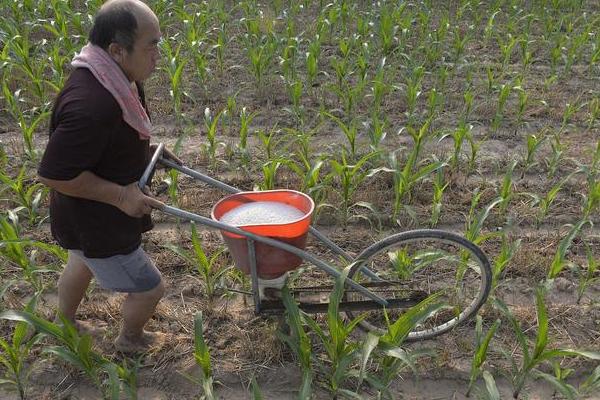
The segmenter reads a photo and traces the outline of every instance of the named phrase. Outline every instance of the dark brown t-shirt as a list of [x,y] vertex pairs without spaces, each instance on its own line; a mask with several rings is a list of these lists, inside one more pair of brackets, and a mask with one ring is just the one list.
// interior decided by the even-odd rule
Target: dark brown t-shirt
[[[138,133],[123,120],[121,110],[115,99],[94,77],[89,70],[80,67],[72,72],[54,105],[50,126],[50,138],[38,170],[39,175],[52,180],[71,180],[87,169],[102,178],[125,186],[139,180],[149,160],[149,141],[140,139]],[[131,217],[112,205],[70,196],[52,190],[50,196],[51,233],[61,246],[67,249],[80,249],[86,257],[103,258],[118,254],[128,254],[141,244],[141,233],[151,229],[152,223],[149,215],[139,218]],[[140,97],[144,105],[143,93],[140,89]]]

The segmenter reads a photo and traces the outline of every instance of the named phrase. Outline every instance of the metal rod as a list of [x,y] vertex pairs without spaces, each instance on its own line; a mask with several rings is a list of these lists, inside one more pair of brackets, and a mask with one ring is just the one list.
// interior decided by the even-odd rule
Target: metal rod
[[[289,244],[270,238],[253,234],[231,225],[226,224],[189,212],[171,206],[165,205],[161,211],[178,217],[187,220],[195,221],[213,228],[229,232],[284,250],[296,255],[310,262],[328,274],[336,278],[340,277],[340,271],[323,261],[307,252]],[[346,281],[347,284],[369,298],[384,306],[387,306],[387,301],[379,296],[378,296],[353,280],[348,278]]]
[[258,277],[256,259],[255,243],[253,239],[248,238],[247,241],[249,261],[250,263],[250,268],[252,283],[252,289],[254,302],[255,306],[255,310],[256,314],[260,313],[261,309],[261,302],[259,289],[258,282]]
[[138,183],[139,188],[143,191],[148,181],[154,170],[155,165],[161,156],[163,152],[164,148],[164,143],[159,143],[153,155],[152,156],[150,161]]
[[210,185],[218,188],[230,193],[236,193],[241,192],[241,190],[205,175],[199,172],[164,158],[160,158],[159,162],[164,165],[177,170],[187,175],[197,179]]

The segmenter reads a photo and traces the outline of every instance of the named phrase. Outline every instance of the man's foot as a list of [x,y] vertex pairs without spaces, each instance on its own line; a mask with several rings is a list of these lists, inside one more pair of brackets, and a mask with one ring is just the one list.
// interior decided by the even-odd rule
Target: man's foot
[[[103,336],[106,332],[106,322],[101,321],[97,324],[87,321],[76,320],[71,322],[75,327],[77,331],[80,336],[87,335],[94,337],[99,337]],[[54,323],[62,327],[62,321],[57,318],[54,321]]]
[[115,341],[115,346],[117,350],[123,353],[142,353],[154,348],[160,348],[164,343],[166,338],[166,334],[159,332],[150,332],[144,331],[142,335],[138,337],[129,337],[121,333]]

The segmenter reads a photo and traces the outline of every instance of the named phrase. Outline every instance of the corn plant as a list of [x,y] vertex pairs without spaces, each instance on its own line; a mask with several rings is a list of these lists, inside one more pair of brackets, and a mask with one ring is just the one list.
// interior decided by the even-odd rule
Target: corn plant
[[514,196],[513,179],[513,175],[514,169],[517,164],[517,160],[512,161],[505,173],[499,195],[499,197],[501,200],[499,204],[499,211],[501,215],[505,214],[510,203],[510,202]]
[[459,166],[461,153],[464,142],[470,137],[470,133],[473,127],[472,125],[467,125],[464,121],[466,118],[462,121],[456,129],[449,133],[445,134],[441,136],[440,141],[448,137],[451,137],[453,141],[453,147],[454,151],[450,159],[450,165],[453,171],[457,171]]
[[555,184],[550,189],[543,198],[539,198],[538,196],[534,195],[535,203],[538,204],[538,210],[536,214],[536,225],[539,226],[543,221],[546,217],[548,213],[550,208],[556,199],[562,188],[572,177],[580,171],[575,171],[565,177]]
[[171,244],[164,245],[166,248],[185,261],[190,265],[195,266],[196,271],[202,278],[207,298],[212,301],[219,287],[219,284],[224,276],[232,267],[223,268],[219,266],[220,258],[224,251],[224,247],[219,249],[209,256],[205,251],[200,240],[195,223],[191,222],[191,229],[192,251],[187,251],[178,246]]
[[590,395],[597,392],[600,388],[600,365],[598,365],[592,372],[588,378],[579,386],[579,393],[583,395]]
[[276,180],[276,176],[278,171],[280,167],[286,163],[287,159],[280,158],[276,158],[268,161],[262,164],[262,171],[263,175],[262,180],[258,185],[259,190],[272,190],[275,188]]
[[80,369],[95,386],[104,392],[104,397],[115,400],[119,400],[120,382],[117,376],[112,375],[110,371],[115,371],[113,363],[92,349],[92,340],[90,335],[79,335],[74,325],[68,320],[60,315],[60,325],[48,321],[28,311],[21,311],[9,310],[0,314],[0,319],[24,322],[40,333],[58,340],[59,345],[46,346],[42,352],[52,354]]
[[427,348],[413,349],[403,349],[402,346],[408,335],[416,326],[439,311],[444,305],[439,299],[440,293],[428,297],[415,306],[407,310],[395,321],[389,321],[388,313],[384,311],[384,315],[386,319],[386,332],[379,337],[370,332],[364,342],[361,360],[361,370],[360,378],[365,377],[365,367],[371,350],[377,355],[371,357],[379,363],[379,373],[366,375],[366,379],[377,391],[377,398],[394,398],[389,388],[390,384],[396,379],[400,372],[408,367],[417,376],[416,362],[421,358],[434,355],[433,351]]
[[465,237],[469,240],[476,244],[480,244],[489,239],[498,235],[497,231],[484,234],[481,233],[484,224],[493,208],[499,204],[502,200],[500,197],[493,200],[478,213],[476,215],[475,210],[479,203],[481,196],[484,193],[476,189],[473,195],[468,215],[466,221],[466,228]]
[[494,118],[491,123],[492,131],[496,132],[500,125],[502,121],[505,108],[510,94],[513,88],[511,84],[503,84],[500,88],[498,96],[498,101],[496,111]]
[[407,78],[406,85],[406,93],[407,115],[410,121],[412,121],[416,107],[417,101],[421,94],[422,82],[425,70],[423,66],[416,66],[412,71],[411,75]]
[[446,165],[443,161],[435,161],[420,167],[419,157],[422,148],[431,134],[429,131],[430,121],[427,121],[420,129],[416,130],[411,127],[407,127],[407,131],[413,140],[413,146],[404,165],[399,162],[396,154],[397,150],[388,155],[389,168],[381,168],[379,169],[388,172],[392,172],[394,184],[394,217],[396,217],[402,208],[405,198],[411,195],[412,188],[415,184],[434,172]]
[[242,154],[247,155],[247,144],[249,132],[249,127],[253,120],[259,113],[258,111],[250,113],[248,112],[246,107],[243,107],[239,115],[239,126],[240,124],[239,135],[240,140],[238,146],[238,147]]
[[0,182],[4,184],[4,187],[0,189],[0,194],[8,190],[13,196],[10,200],[16,203],[18,206],[10,211],[16,214],[24,213],[27,218],[30,225],[44,221],[40,214],[40,207],[48,192],[48,190],[43,184],[39,183],[28,184],[28,178],[26,175],[28,165],[25,163],[20,170],[16,178],[12,178],[0,171]]
[[[41,337],[39,334],[28,335],[28,325],[24,322],[20,321],[15,324],[11,340],[0,339],[0,362],[4,367],[6,371],[5,378],[0,380],[0,385],[5,384],[11,385],[16,388],[19,398],[23,400],[27,399],[27,393],[28,379],[32,369],[27,366],[26,361],[32,349],[39,341]],[[34,311],[38,296],[36,294],[28,303],[25,310],[29,312]]]
[[366,129],[369,140],[369,145],[373,151],[379,151],[382,143],[385,139],[387,135],[386,128],[388,127],[388,123],[387,119],[381,120],[377,113],[372,113],[370,120],[363,122],[363,125]]
[[173,110],[178,117],[181,112],[181,102],[184,92],[182,89],[183,70],[189,59],[180,55],[182,45],[180,42],[174,50],[171,44],[171,40],[178,40],[174,37],[167,40],[160,41],[162,48],[166,55],[168,61],[165,70],[167,72],[170,82],[170,94],[173,101]]
[[210,355],[210,350],[204,338],[203,329],[204,324],[202,310],[194,316],[194,358],[197,364],[200,368],[200,380],[182,372],[180,372],[183,376],[192,382],[202,387],[203,394],[201,398],[205,400],[212,400],[217,398],[214,393],[213,382],[213,370]]
[[444,168],[442,167],[437,170],[433,179],[433,191],[432,208],[430,220],[430,226],[433,227],[437,226],[441,214],[442,206],[443,195],[445,190],[449,186],[450,182],[445,182],[444,175]]
[[347,124],[337,117],[333,115],[328,112],[324,112],[321,114],[330,119],[336,123],[342,131],[344,135],[348,142],[348,146],[347,149],[349,153],[350,160],[354,160],[356,156],[357,150],[357,144],[358,128],[357,123],[355,119],[353,119]]
[[217,140],[217,133],[219,121],[225,110],[224,108],[214,116],[212,114],[210,108],[206,107],[204,111],[204,124],[206,131],[206,135],[208,143],[203,146],[204,147],[209,158],[213,164],[216,163],[216,153],[218,146],[223,144]]
[[564,150],[564,145],[562,144],[558,135],[554,135],[551,142],[551,147],[552,153],[549,160],[547,160],[548,172],[548,177],[553,178],[557,170],[562,159],[563,154]]
[[492,284],[490,294],[492,296],[497,288],[503,273],[521,246],[521,239],[517,239],[513,241],[509,239],[508,235],[504,234],[502,236],[502,241],[499,254],[494,258],[492,266]]
[[594,125],[594,124],[600,115],[600,98],[598,97],[593,98],[588,104],[589,115],[587,121],[587,129],[590,130]]
[[[538,287],[536,291],[537,331],[535,343],[533,349],[520,324],[505,304],[498,299],[494,299],[494,304],[504,315],[509,320],[517,339],[522,355],[522,359],[519,365],[515,360],[514,357],[507,353],[505,355],[511,362],[511,374],[510,378],[513,386],[513,398],[517,399],[528,379],[534,376],[543,378],[564,395],[571,392],[564,381],[560,377],[556,379],[548,379],[547,374],[540,373],[536,368],[546,362],[552,362],[560,360],[566,357],[581,357],[593,360],[600,360],[600,353],[596,352],[574,349],[547,349],[548,339],[548,328],[549,328],[547,311],[544,302],[544,288]],[[566,397],[574,398],[571,395]]]
[[34,144],[34,135],[38,125],[50,116],[50,112],[43,109],[35,108],[24,111],[19,103],[26,102],[21,95],[22,91],[18,90],[14,93],[10,91],[6,81],[3,81],[2,87],[4,99],[8,106],[8,111],[18,124],[23,142],[23,149],[28,158],[34,160],[38,157]]
[[527,137],[527,153],[525,159],[523,163],[523,169],[521,175],[521,179],[523,178],[528,170],[537,164],[534,160],[534,156],[541,146],[545,140],[546,140],[547,136],[543,134],[539,135],[533,134],[529,134]]
[[482,368],[487,358],[488,347],[492,339],[501,323],[501,319],[497,319],[484,336],[483,333],[483,323],[481,315],[476,315],[475,340],[475,350],[471,364],[471,368],[468,388],[465,396],[469,397],[470,393],[473,388],[476,381],[482,373]]
[[586,255],[586,264],[585,269],[581,266],[574,264],[572,264],[579,278],[579,282],[577,290],[577,303],[579,304],[588,287],[600,282],[600,263],[595,257],[593,252],[587,244],[585,245]]
[[336,281],[328,306],[326,330],[322,328],[311,318],[305,318],[305,321],[311,330],[316,334],[324,348],[327,356],[327,365],[317,364],[317,366],[325,370],[328,381],[328,388],[334,397],[340,394],[350,394],[349,391],[342,388],[343,383],[351,376],[351,365],[356,359],[360,351],[359,343],[351,340],[351,335],[365,315],[361,315],[351,321],[345,322],[340,315],[339,310],[339,305],[342,299],[344,291],[344,283],[350,268],[346,267]]
[[289,327],[290,331],[289,335],[277,330],[277,336],[293,351],[299,362],[302,372],[302,383],[297,397],[302,400],[308,400],[311,398],[312,384],[314,377],[312,357],[313,357],[313,351],[311,342],[307,334],[304,329],[303,322],[305,318],[298,307],[287,286],[282,289],[282,300],[286,309],[285,321]]
[[578,224],[573,225],[567,234],[560,242],[552,262],[549,268],[547,278],[552,279],[556,278],[563,269],[567,264],[566,260],[566,256],[571,245],[573,241],[581,231],[586,224],[592,223],[588,219],[583,219],[577,223]]
[[332,169],[329,176],[333,181],[337,181],[342,202],[338,210],[342,216],[342,222],[345,226],[350,216],[350,210],[352,206],[351,201],[354,194],[366,178],[372,176],[377,172],[366,168],[367,163],[378,153],[369,153],[361,158],[355,164],[350,164],[346,154],[345,149],[342,149],[340,160],[330,159],[330,164]]

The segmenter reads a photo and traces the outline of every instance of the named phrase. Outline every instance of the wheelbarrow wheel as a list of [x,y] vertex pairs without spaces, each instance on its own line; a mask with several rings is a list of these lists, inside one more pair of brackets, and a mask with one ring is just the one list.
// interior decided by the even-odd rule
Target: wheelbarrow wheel
[[[382,335],[388,331],[388,323],[392,324],[410,307],[431,296],[436,296],[434,301],[443,305],[421,319],[407,336],[405,341],[413,341],[429,339],[442,334],[473,317],[485,302],[491,287],[492,275],[488,259],[479,247],[466,239],[453,233],[440,230],[414,230],[393,235],[373,244],[356,257],[348,277],[366,286],[371,290],[387,300],[394,300],[394,306],[385,311],[381,310],[367,311],[365,317],[360,323],[361,328]],[[348,288],[346,292],[346,299],[352,301],[366,300],[364,295]],[[381,282],[368,276],[361,270],[363,266],[376,273]],[[348,318],[355,319],[361,312],[347,311]]]

